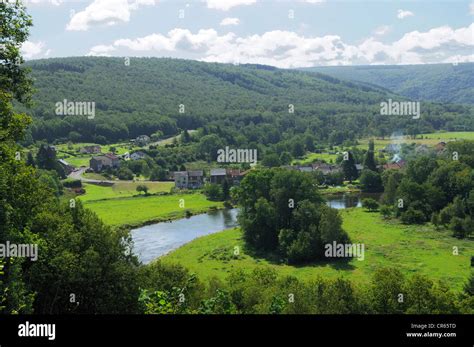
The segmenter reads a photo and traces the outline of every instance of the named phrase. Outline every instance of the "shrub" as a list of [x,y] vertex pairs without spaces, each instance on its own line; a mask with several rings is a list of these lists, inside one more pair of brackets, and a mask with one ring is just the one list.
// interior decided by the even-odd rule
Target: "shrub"
[[377,201],[371,198],[366,198],[362,200],[362,206],[368,210],[371,211],[376,211],[379,207],[379,205]]
[[415,209],[411,207],[407,209],[407,211],[401,213],[401,219],[402,223],[407,224],[422,224],[426,222],[426,218],[423,212]]

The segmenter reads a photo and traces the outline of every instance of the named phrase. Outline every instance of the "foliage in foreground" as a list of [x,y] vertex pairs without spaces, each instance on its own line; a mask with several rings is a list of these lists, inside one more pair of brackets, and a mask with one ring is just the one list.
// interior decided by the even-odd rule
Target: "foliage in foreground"
[[[152,273],[157,281],[147,280],[140,297],[141,312],[147,314],[324,314],[457,314],[474,314],[474,297],[472,293],[472,279],[466,286],[466,291],[460,294],[451,292],[446,283],[433,281],[424,276],[416,274],[406,278],[397,268],[381,268],[376,271],[369,286],[360,287],[345,278],[325,279],[319,276],[310,281],[303,281],[291,276],[279,277],[274,270],[263,266],[256,268],[251,272],[233,271],[224,282],[214,279],[205,286],[197,280],[194,274],[190,274],[183,268],[178,265],[163,265],[158,261],[147,266],[147,274]],[[179,277],[169,277],[169,271],[179,273]]]

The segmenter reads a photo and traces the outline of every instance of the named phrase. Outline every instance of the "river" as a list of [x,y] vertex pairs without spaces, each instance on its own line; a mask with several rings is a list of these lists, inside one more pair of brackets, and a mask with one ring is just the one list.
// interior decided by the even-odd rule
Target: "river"
[[[131,231],[134,244],[134,252],[144,264],[148,263],[154,259],[166,254],[195,239],[201,236],[212,234],[227,229],[237,226],[237,217],[238,209],[227,209],[214,211],[169,222],[165,222],[144,226]],[[363,194],[338,194],[326,197],[327,205],[337,209],[341,209],[353,207],[360,207],[362,198],[369,197],[378,198],[378,196]]]

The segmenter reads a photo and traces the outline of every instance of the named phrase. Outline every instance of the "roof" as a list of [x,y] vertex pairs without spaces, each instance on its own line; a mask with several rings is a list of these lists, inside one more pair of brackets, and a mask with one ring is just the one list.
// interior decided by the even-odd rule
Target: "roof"
[[115,155],[111,153],[108,153],[104,155],[106,157],[113,160],[118,160],[119,158]]
[[173,173],[174,177],[183,176],[187,176],[188,172],[186,171],[176,171]]
[[66,161],[63,159],[58,159],[58,162],[62,164],[62,165],[69,166],[71,165]]
[[189,176],[203,176],[203,171],[201,170],[196,170],[194,171],[189,171],[187,172]]
[[226,169],[218,168],[216,169],[211,169],[210,171],[210,175],[213,176],[225,176],[226,174]]

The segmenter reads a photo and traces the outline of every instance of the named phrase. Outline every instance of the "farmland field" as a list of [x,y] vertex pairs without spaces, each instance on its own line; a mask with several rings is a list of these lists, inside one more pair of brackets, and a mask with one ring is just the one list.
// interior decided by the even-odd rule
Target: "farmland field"
[[151,194],[162,192],[169,192],[174,185],[174,182],[148,182],[144,184],[139,182],[122,182],[118,181],[112,186],[101,186],[93,184],[84,183],[83,186],[87,193],[79,197],[84,202],[88,201],[108,199],[128,197],[140,194],[136,190],[137,185],[144,185],[148,187]]

